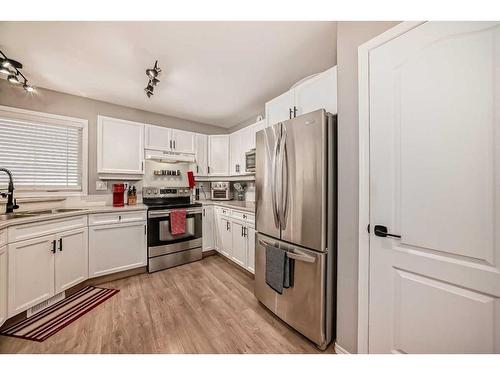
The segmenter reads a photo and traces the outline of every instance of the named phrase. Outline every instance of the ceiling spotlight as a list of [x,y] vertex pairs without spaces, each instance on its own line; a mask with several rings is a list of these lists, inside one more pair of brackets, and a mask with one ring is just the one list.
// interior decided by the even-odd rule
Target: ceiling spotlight
[[154,93],[153,92],[155,87],[159,84],[160,80],[157,79],[161,71],[161,70],[158,66],[158,61],[156,61],[154,67],[150,69],[146,69],[146,75],[148,76],[149,80],[147,87],[145,89],[146,94],[149,99]]
[[[0,73],[7,75],[7,79],[10,83],[15,85],[19,85],[23,83],[23,88],[28,92],[33,92],[34,88],[26,82],[28,81],[21,71],[23,65],[19,62],[15,60],[8,58],[0,49]],[[24,83],[20,80],[21,77],[24,81]]]
[[20,84],[20,82],[16,75],[9,75],[8,77],[8,81],[13,84]]
[[26,80],[23,85],[23,88],[28,92],[34,92],[34,87],[26,83],[28,82]]

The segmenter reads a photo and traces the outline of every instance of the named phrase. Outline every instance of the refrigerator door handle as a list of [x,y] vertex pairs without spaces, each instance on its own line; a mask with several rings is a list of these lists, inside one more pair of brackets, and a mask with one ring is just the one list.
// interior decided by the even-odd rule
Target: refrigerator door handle
[[298,252],[293,252],[287,251],[286,253],[289,258],[299,261],[301,261],[309,263],[313,263],[317,260],[315,258],[306,254],[299,252],[296,250],[294,250]]
[[287,223],[286,219],[288,204],[288,163],[286,147],[286,137],[287,139],[286,127],[283,126],[282,131],[282,135],[280,141],[280,171],[279,173],[281,177],[280,203],[280,208],[279,210],[280,214],[279,218],[281,226],[281,230],[285,230]]
[[272,165],[271,187],[272,192],[271,197],[273,209],[273,215],[276,228],[280,228],[279,216],[278,209],[277,193],[276,192],[277,188],[277,184],[276,180],[278,176],[277,175],[277,161],[279,152],[279,148],[281,139],[280,135],[275,142],[273,153],[272,162],[271,160]]

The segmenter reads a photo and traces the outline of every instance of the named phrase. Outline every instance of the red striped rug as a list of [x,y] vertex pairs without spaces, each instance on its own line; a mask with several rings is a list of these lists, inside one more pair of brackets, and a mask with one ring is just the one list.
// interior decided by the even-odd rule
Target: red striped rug
[[20,338],[35,341],[42,342],[103,302],[114,295],[120,290],[88,286],[44,310],[5,329],[0,332],[1,335]]

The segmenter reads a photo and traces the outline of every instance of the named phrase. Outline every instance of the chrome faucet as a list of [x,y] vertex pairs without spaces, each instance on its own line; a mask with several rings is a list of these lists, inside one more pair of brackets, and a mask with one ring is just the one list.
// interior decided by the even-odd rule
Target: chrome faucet
[[6,212],[5,211],[6,214],[11,213],[15,210],[13,209],[17,209],[20,207],[16,204],[16,200],[14,198],[14,186],[13,182],[12,173],[8,169],[0,167],[0,171],[2,171],[8,174],[9,178],[8,191],[7,193],[0,193],[0,194],[3,198],[7,197]]

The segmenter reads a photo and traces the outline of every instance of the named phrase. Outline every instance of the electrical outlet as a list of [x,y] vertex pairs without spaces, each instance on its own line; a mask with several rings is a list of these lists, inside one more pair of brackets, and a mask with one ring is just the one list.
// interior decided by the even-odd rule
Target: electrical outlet
[[109,188],[108,187],[107,181],[97,180],[96,181],[96,190],[99,191],[105,191]]

